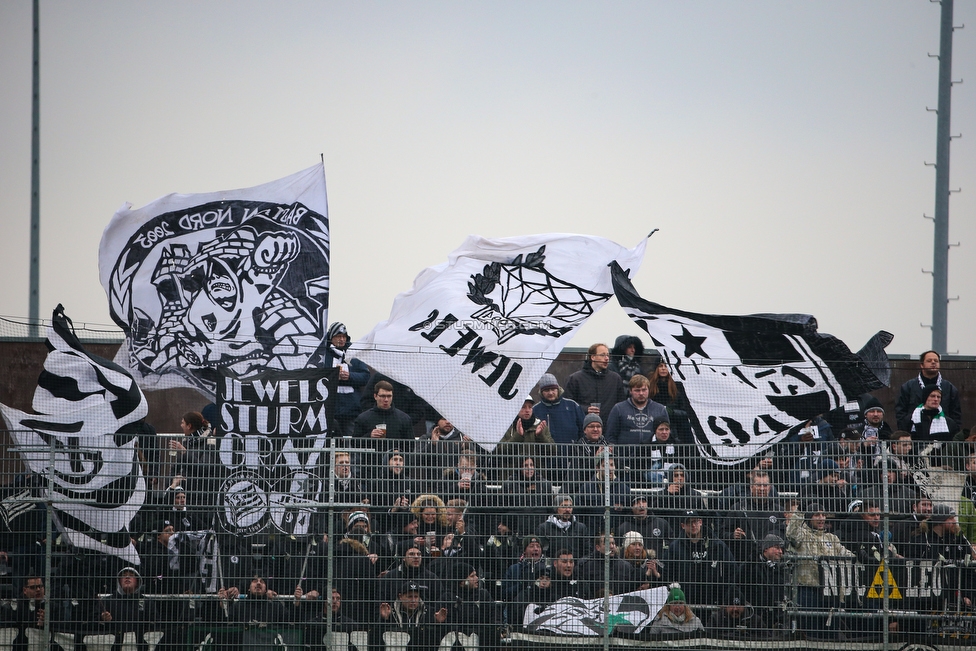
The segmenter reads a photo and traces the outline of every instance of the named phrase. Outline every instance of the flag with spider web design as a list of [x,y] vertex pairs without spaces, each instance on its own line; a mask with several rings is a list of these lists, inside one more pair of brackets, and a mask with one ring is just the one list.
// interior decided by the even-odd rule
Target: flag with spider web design
[[579,326],[608,302],[613,293],[608,265],[613,261],[635,274],[644,256],[646,239],[631,250],[603,238],[568,234],[547,234],[494,240],[472,235],[450,255],[447,263],[421,271],[411,290],[396,297],[390,317],[353,345],[351,354],[394,380],[405,383],[469,437],[491,448],[510,424],[532,388]]

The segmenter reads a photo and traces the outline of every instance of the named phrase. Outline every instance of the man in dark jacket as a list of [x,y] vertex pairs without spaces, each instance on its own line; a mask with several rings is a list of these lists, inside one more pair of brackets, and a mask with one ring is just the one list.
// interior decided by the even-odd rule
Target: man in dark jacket
[[961,404],[958,389],[942,377],[940,370],[941,364],[941,356],[936,351],[930,350],[920,354],[920,371],[917,377],[910,380],[903,384],[900,390],[895,409],[896,421],[899,430],[911,431],[912,425],[912,415],[915,409],[923,403],[923,390],[930,386],[938,386],[942,392],[942,408],[948,418],[957,423],[962,423]]
[[690,510],[681,524],[683,535],[671,542],[664,557],[664,579],[669,582],[678,582],[686,592],[689,603],[700,604],[716,604],[721,596],[723,588],[732,582],[735,574],[735,559],[729,549],[721,540],[708,538],[703,535],[701,515]]
[[608,347],[604,344],[598,343],[590,346],[581,370],[571,375],[567,381],[565,396],[581,405],[585,412],[599,414],[603,422],[607,422],[612,408],[619,402],[626,399],[626,391],[620,375],[608,369],[610,357]]
[[336,400],[335,427],[331,433],[337,436],[351,436],[353,432],[353,422],[361,411],[361,390],[367,384],[370,375],[368,367],[360,360],[346,356],[351,340],[345,325],[340,322],[334,322],[329,326],[326,337],[329,342],[324,367],[339,367],[339,381],[336,391]]
[[376,445],[375,449],[386,451],[388,446],[382,442],[397,440],[410,440],[414,439],[413,426],[410,416],[393,406],[394,395],[392,383],[380,381],[374,385],[374,396],[375,406],[361,413],[355,420],[353,424],[353,437],[370,440]]

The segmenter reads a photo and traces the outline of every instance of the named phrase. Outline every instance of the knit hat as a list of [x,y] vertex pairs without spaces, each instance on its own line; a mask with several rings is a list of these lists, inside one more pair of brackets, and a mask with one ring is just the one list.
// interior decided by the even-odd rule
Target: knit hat
[[346,327],[343,323],[339,322],[333,322],[329,327],[327,333],[326,339],[331,342],[331,339],[337,335],[344,334],[348,337],[348,333]]
[[815,513],[822,513],[827,514],[822,504],[818,503],[812,503],[807,506],[807,509],[804,516],[805,520],[809,521]]
[[938,504],[933,507],[932,514],[929,519],[929,522],[935,525],[944,523],[951,518],[956,516],[955,512],[949,507],[943,504]]
[[939,391],[940,395],[944,394],[941,389],[938,385],[932,385],[924,388],[922,392],[922,406],[926,402],[929,396],[935,391]]
[[544,548],[545,546],[543,539],[541,537],[534,535],[530,535],[523,538],[522,542],[523,550],[527,548],[531,543],[535,542]]
[[672,587],[669,592],[666,603],[682,603],[686,602],[686,598],[684,593],[682,589],[678,587]]
[[623,540],[623,549],[627,549],[631,544],[636,543],[640,543],[642,546],[644,542],[643,536],[639,532],[635,531],[629,531],[624,535]]
[[602,427],[604,423],[603,422],[601,417],[597,414],[589,414],[584,417],[583,426],[584,430],[589,424],[598,423]]
[[768,533],[765,537],[762,542],[762,550],[764,551],[770,548],[775,547],[785,547],[784,540],[780,537],[772,533]]
[[356,522],[365,522],[368,526],[370,522],[368,514],[363,511],[355,511],[350,514],[348,519],[347,528],[351,530],[353,526]]
[[549,373],[544,373],[541,377],[538,383],[538,387],[540,391],[551,387],[555,387],[559,388],[558,382],[553,374]]

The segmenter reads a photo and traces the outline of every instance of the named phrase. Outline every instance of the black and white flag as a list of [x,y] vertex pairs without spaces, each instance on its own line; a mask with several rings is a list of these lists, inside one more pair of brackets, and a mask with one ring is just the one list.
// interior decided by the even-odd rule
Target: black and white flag
[[103,235],[99,251],[99,275],[109,300],[111,317],[126,332],[126,340],[115,360],[131,370],[142,387],[156,389],[191,386],[213,399],[220,369],[228,369],[241,378],[269,370],[296,370],[317,365],[327,326],[330,267],[330,240],[324,171],[321,164],[277,181],[246,189],[195,195],[167,195],[138,210],[127,204],[114,215]]
[[326,481],[321,470],[327,466],[328,453],[326,446],[335,402],[338,368],[329,367],[299,371],[266,373],[245,381],[226,374],[218,386],[217,403],[220,429],[228,434],[221,439],[219,458],[225,475],[217,497],[217,519],[227,532],[241,536],[250,536],[270,530],[292,536],[309,534],[316,503],[320,501]]
[[566,234],[547,234],[494,240],[472,235],[450,255],[447,263],[424,270],[416,278],[412,289],[396,297],[390,317],[352,346],[352,355],[392,378],[409,386],[473,440],[491,449],[499,440],[525,398],[576,329],[609,300],[613,290],[607,265],[613,260],[635,274],[642,260],[647,240],[629,250],[611,241],[596,237]]
[[602,636],[604,632],[637,635],[650,625],[665,604],[669,591],[668,587],[663,586],[644,590],[609,596],[609,609],[604,611],[604,598],[586,600],[570,597],[562,598],[544,608],[530,603],[523,614],[523,625],[528,633],[553,633],[563,635],[590,636]]
[[840,339],[818,332],[815,317],[801,314],[762,314],[738,316],[696,314],[667,307],[642,299],[622,269],[613,267],[614,291],[620,304],[639,327],[646,331],[670,368],[674,380],[683,386],[691,406],[690,420],[700,452],[716,464],[733,464],[764,451],[785,437],[792,428],[808,420],[855,402],[859,395],[888,385],[891,370],[884,349],[894,337],[885,331],[878,332],[856,355]]
[[0,409],[16,450],[31,472],[43,476],[53,487],[54,516],[62,532],[74,546],[119,556],[130,563],[139,564],[139,557],[130,541],[127,528],[145,500],[145,483],[135,451],[137,425],[148,413],[145,397],[132,377],[118,365],[85,352],[60,304],[55,311],[47,340],[49,351],[32,402],[34,415],[0,404]]

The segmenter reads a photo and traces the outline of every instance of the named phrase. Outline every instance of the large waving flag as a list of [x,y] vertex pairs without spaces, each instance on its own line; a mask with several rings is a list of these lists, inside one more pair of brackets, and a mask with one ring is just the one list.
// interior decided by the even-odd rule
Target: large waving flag
[[894,336],[881,330],[856,355],[838,338],[818,332],[815,317],[801,314],[760,314],[744,316],[705,315],[678,310],[642,299],[623,270],[615,265],[612,270],[614,290],[619,302],[635,323],[649,334],[671,370],[675,381],[683,386],[691,406],[690,421],[701,453],[715,463],[732,464],[762,452],[785,437],[790,429],[814,417],[855,403],[858,395],[889,385],[890,367],[884,349]]
[[131,370],[143,389],[158,389],[189,386],[212,398],[222,368],[242,377],[273,370],[296,370],[316,365],[327,328],[329,286],[330,240],[324,169],[321,164],[277,181],[247,189],[192,195],[169,194],[138,210],[127,204],[116,213],[105,230],[99,249],[100,278],[109,300],[111,317],[128,335],[115,361]]
[[55,309],[47,340],[49,351],[32,401],[34,415],[0,404],[0,410],[16,449],[30,471],[51,480],[54,516],[61,531],[73,545],[118,556],[137,565],[140,558],[131,543],[127,528],[145,500],[145,484],[135,451],[138,423],[147,415],[148,407],[144,396],[132,377],[118,365],[86,352],[74,333],[71,323],[60,305]]
[[493,239],[471,236],[450,255],[447,263],[422,271],[411,290],[396,297],[390,317],[353,345],[353,355],[381,372],[410,387],[472,439],[491,448],[499,440],[536,382],[578,327],[607,302],[613,293],[608,265],[613,261],[635,273],[643,258],[646,240],[630,250],[603,238],[566,234],[546,234],[519,238]]

